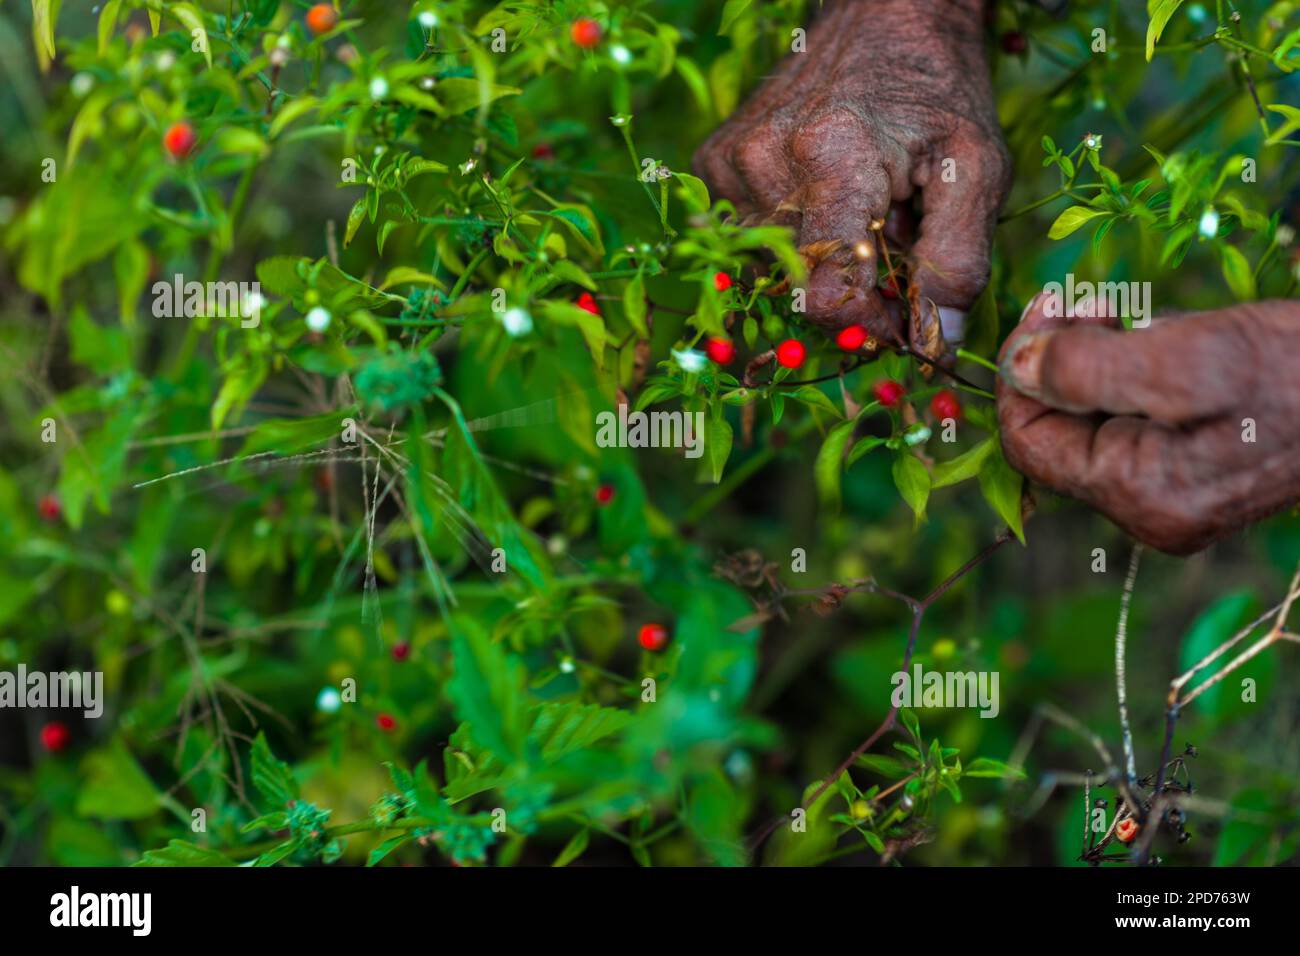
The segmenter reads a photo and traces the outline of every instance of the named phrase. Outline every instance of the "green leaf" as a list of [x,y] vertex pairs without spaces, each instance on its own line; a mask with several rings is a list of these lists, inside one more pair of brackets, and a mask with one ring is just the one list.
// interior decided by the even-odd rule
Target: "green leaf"
[[246,440],[239,453],[240,457],[266,451],[275,451],[281,454],[287,454],[317,445],[342,435],[343,419],[356,414],[355,406],[313,417],[268,419],[259,423]]
[[716,418],[711,417],[706,421],[705,448],[705,454],[712,482],[716,484],[720,479],[731,452],[733,441],[733,431],[726,419],[720,415]]
[[460,616],[453,621],[452,653],[453,675],[446,685],[448,696],[452,699],[457,717],[469,723],[469,732],[473,741],[505,762],[519,761],[525,754],[526,714],[525,676],[521,662],[510,657],[491,639],[477,622]]
[[128,367],[131,357],[130,346],[126,336],[120,329],[97,325],[89,316],[85,308],[79,305],[74,308],[69,327],[72,359],[101,375],[114,374]]
[[166,9],[181,22],[191,34],[191,43],[195,38],[195,31],[202,36],[202,51],[209,69],[212,65],[211,51],[208,36],[201,12],[190,3],[172,3]]
[[550,321],[563,326],[576,327],[583,337],[598,368],[603,367],[604,353],[606,341],[606,331],[603,318],[577,306],[570,302],[555,300],[544,300],[537,305],[541,314]]
[[1233,293],[1239,300],[1252,300],[1255,296],[1255,283],[1253,271],[1246,257],[1237,247],[1224,243],[1220,247],[1222,271],[1226,282]]
[[996,439],[991,437],[981,442],[972,448],[950,460],[936,463],[933,470],[931,485],[932,489],[942,488],[975,477],[993,449]]
[[814,466],[814,477],[820,499],[824,507],[831,512],[838,511],[841,501],[842,462],[847,444],[852,437],[857,420],[851,420],[840,423],[829,432],[818,453]]
[[298,798],[299,792],[297,783],[289,766],[275,757],[270,749],[263,732],[259,733],[253,744],[251,755],[252,781],[257,789],[267,801],[268,806],[277,810],[285,807],[289,802]]
[[623,292],[622,299],[625,317],[641,339],[649,339],[649,332],[646,323],[647,308],[645,298],[645,288],[643,276],[640,272],[628,282]]
[[116,737],[107,747],[89,753],[81,766],[87,778],[77,796],[76,811],[79,815],[108,820],[139,820],[153,816],[159,808],[161,795],[133,757],[121,739]]
[[439,81],[435,89],[437,97],[449,115],[453,116],[481,106],[480,93],[482,89],[484,98],[483,102],[489,103],[501,97],[517,95],[523,91],[519,88],[492,83],[480,84],[479,80],[465,77],[453,77]]
[[121,6],[122,0],[110,0],[104,6],[100,14],[97,30],[97,53],[102,57],[105,53],[116,26],[118,13]]
[[[1197,616],[1183,638],[1179,658],[1180,669],[1189,670],[1252,620],[1255,615],[1256,602],[1252,593],[1243,589],[1222,595]],[[1210,687],[1189,705],[1189,709],[1216,722],[1229,718],[1250,718],[1258,704],[1242,700],[1242,678],[1255,681],[1256,700],[1265,698],[1259,685],[1272,681],[1275,669],[1274,658],[1268,653],[1259,655],[1234,672],[1233,676]],[[1185,688],[1188,693],[1208,680],[1235,655],[1230,653],[1199,672]],[[1235,650],[1243,650],[1249,643],[1249,638]]]
[[177,839],[172,839],[165,848],[149,850],[134,865],[140,867],[230,867],[238,865],[218,851],[202,847]]
[[866,454],[878,447],[887,444],[888,439],[875,436],[867,436],[855,443],[848,455],[844,465],[846,469]]
[[1271,111],[1281,114],[1284,118],[1283,125],[1271,133],[1266,141],[1266,145],[1273,145],[1279,142],[1293,132],[1300,128],[1300,109],[1284,104],[1268,104],[1266,108]]
[[54,27],[58,16],[59,8],[59,0],[32,0],[33,22],[33,36],[36,43],[45,53],[51,61],[56,55],[54,37]]
[[913,455],[903,452],[896,456],[892,469],[893,480],[903,498],[914,513],[918,523],[924,519],[927,502],[931,488],[931,477],[923,463]]
[[1155,45],[1169,21],[1181,5],[1184,0],[1148,0],[1148,11],[1150,19],[1146,36],[1146,46],[1145,55],[1148,62],[1153,58]]
[[718,31],[720,35],[729,34],[738,21],[752,4],[753,0],[726,0],[722,13],[720,26]]
[[675,183],[680,187],[679,191],[686,206],[693,212],[704,212],[710,208],[711,202],[706,184],[699,178],[688,173],[674,172],[672,177]]
[[962,777],[971,777],[1009,779],[1026,779],[1025,773],[1020,769],[990,758],[978,757],[962,768]]
[[540,751],[544,760],[553,762],[569,754],[589,747],[597,741],[622,731],[632,720],[631,714],[620,709],[570,701],[546,703],[534,708],[529,739]]
[[589,845],[590,832],[588,828],[583,828],[576,833],[567,843],[553,862],[551,867],[565,867],[583,854]]
[[824,392],[812,385],[804,385],[790,393],[790,397],[810,407],[827,412],[837,418],[844,418],[843,414]]
[[1048,237],[1054,240],[1058,240],[1068,236],[1090,220],[1098,216],[1105,215],[1105,211],[1077,205],[1066,208],[1049,228]]
[[301,95],[286,103],[277,111],[268,128],[268,137],[274,139],[292,122],[318,106],[319,101],[311,95]]
[[372,849],[367,858],[367,866],[375,866],[387,856],[402,846],[416,839],[411,833],[406,833],[389,838]]
[[897,780],[906,776],[911,772],[912,767],[893,757],[871,754],[863,754],[857,758],[857,765],[887,778]]
[[998,443],[978,475],[982,494],[991,507],[1007,524],[1021,542],[1025,542],[1022,526],[1021,497],[1023,477],[1007,463]]

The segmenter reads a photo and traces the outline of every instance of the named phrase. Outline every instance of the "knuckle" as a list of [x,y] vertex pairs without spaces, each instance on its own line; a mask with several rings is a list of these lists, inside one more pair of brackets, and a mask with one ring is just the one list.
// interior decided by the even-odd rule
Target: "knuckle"
[[776,133],[768,127],[762,127],[739,139],[731,149],[731,164],[742,176],[751,177],[768,172],[780,161],[780,142]]
[[797,127],[792,137],[791,146],[795,158],[804,163],[816,163],[825,159],[840,158],[845,139],[858,136],[861,129],[861,119],[847,107],[827,107]]

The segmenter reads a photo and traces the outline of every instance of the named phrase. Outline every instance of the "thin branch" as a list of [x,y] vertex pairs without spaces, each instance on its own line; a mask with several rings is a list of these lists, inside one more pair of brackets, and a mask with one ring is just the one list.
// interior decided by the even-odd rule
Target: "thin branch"
[[1127,777],[1130,788],[1137,788],[1137,776],[1132,734],[1128,715],[1125,661],[1128,613],[1142,552],[1142,544],[1134,545],[1121,599],[1121,605],[1115,640],[1115,669],[1118,705]]

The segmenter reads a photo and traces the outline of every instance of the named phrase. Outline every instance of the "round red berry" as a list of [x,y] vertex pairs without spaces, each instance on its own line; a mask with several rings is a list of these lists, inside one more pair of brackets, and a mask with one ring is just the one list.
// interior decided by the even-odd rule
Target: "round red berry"
[[607,483],[603,483],[597,487],[595,494],[596,503],[601,506],[608,505],[613,498],[615,493],[614,485]]
[[39,499],[38,506],[38,512],[41,518],[48,522],[53,522],[58,520],[62,514],[62,507],[60,499],[55,494],[46,494]]
[[933,396],[930,407],[935,419],[939,421],[950,419],[957,420],[961,415],[961,404],[955,393],[949,390],[943,390]]
[[338,13],[331,3],[319,3],[310,8],[305,16],[305,20],[312,33],[319,36],[331,30],[338,22]]
[[188,121],[182,120],[171,125],[164,133],[163,142],[164,148],[171,157],[178,160],[184,158],[190,154],[197,141],[197,136],[192,125]]
[[797,369],[803,365],[806,355],[806,349],[802,342],[794,339],[789,339],[780,343],[776,349],[776,359],[779,364],[788,368]]
[[729,339],[721,337],[714,337],[707,340],[705,351],[709,359],[720,365],[730,364],[735,359],[736,349],[734,343]]
[[590,292],[584,291],[579,296],[575,303],[577,307],[594,315],[601,315],[599,306],[595,298]]
[[394,660],[398,662],[404,662],[409,658],[411,649],[410,643],[406,641],[399,641],[391,648],[391,655]]
[[533,146],[532,153],[533,158],[543,160],[548,160],[554,158],[554,152],[553,147],[548,143],[544,142]]
[[716,272],[713,277],[713,281],[716,291],[723,292],[727,290],[734,284],[732,279],[726,272]]
[[877,401],[887,407],[893,407],[901,400],[905,393],[905,389],[901,383],[891,379],[884,379],[875,383],[873,387],[873,393]]
[[839,332],[836,338],[836,342],[839,348],[845,351],[854,352],[861,348],[868,336],[867,329],[861,325],[855,324],[846,327]]
[[879,290],[882,296],[889,299],[897,299],[900,295],[900,290],[897,281],[894,276],[889,275],[880,286]]
[[1000,39],[1001,49],[1008,54],[1020,54],[1025,52],[1028,47],[1028,41],[1025,35],[1021,32],[1012,30],[1003,33]]
[[669,632],[663,625],[656,623],[648,623],[641,626],[638,633],[638,643],[645,649],[652,652],[657,652],[661,650],[667,645],[669,638]]
[[580,18],[571,24],[571,35],[574,42],[580,47],[589,49],[594,47],[600,42],[602,35],[602,28],[596,20],[589,18]]
[[51,721],[42,726],[40,733],[41,743],[45,750],[52,753],[58,752],[64,749],[70,740],[71,735],[67,726],[62,721]]
[[1137,823],[1131,818],[1125,818],[1116,825],[1116,836],[1122,841],[1127,843],[1132,841],[1136,835],[1139,829]]
[[394,731],[397,725],[395,718],[387,713],[379,713],[376,718],[376,723],[379,729],[388,732]]

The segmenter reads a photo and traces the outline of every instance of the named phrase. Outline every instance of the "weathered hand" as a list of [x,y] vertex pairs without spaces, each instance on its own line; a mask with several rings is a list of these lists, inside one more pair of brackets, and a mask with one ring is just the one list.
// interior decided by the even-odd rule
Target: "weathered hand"
[[1033,302],[1001,351],[1002,378],[997,387],[1002,442],[1009,463],[1030,478],[1085,501],[1142,541],[1168,553],[1187,554],[1300,500],[1300,380],[1289,372],[1300,346],[1300,301],[1270,301],[1155,321],[1149,329],[1124,332],[1111,320],[1046,318],[1042,295]]
[[815,265],[807,284],[807,316],[830,331],[859,322],[885,343],[906,343],[898,318],[889,314],[875,290],[878,263],[855,255],[855,245],[873,243],[872,224],[886,220],[892,202],[908,201],[919,189],[920,234],[912,250],[920,292],[955,320],[973,303],[988,279],[991,239],[998,210],[1010,184],[1011,164],[999,130],[983,42],[983,0],[846,0],[829,5],[808,31],[805,53],[792,53],[760,88],[698,151],[694,166],[715,192],[734,202],[743,216],[753,214],[797,227],[801,248],[832,242],[837,248]]

